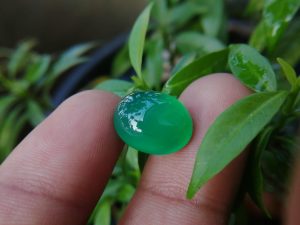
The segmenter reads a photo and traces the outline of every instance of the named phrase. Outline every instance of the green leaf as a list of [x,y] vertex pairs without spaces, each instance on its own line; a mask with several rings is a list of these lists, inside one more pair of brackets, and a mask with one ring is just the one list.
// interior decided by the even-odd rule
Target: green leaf
[[117,197],[118,201],[123,202],[121,203],[126,203],[130,202],[130,201],[132,198],[135,192],[135,188],[131,185],[130,184],[127,184],[123,185],[121,189],[119,191]]
[[2,124],[0,124],[0,163],[6,158],[16,145],[21,131],[25,124],[27,120],[27,116],[21,113],[22,111],[22,107],[20,106],[10,112]]
[[146,85],[144,81],[145,80],[143,80],[137,76],[132,76],[131,78],[134,84],[134,88],[136,89],[145,90],[149,90],[149,89]]
[[187,197],[192,198],[199,189],[209,180],[221,171],[227,165],[240,154],[262,129],[273,117],[278,111],[285,100],[287,95],[287,92],[275,92],[273,93],[256,93],[238,101],[222,113],[213,123],[208,130],[203,139],[196,157],[193,174],[188,188]]
[[62,53],[58,59],[54,64],[51,69],[49,75],[48,73],[46,84],[53,84],[54,81],[62,74],[75,66],[85,62],[90,58],[82,56],[96,46],[95,45],[95,43],[85,43],[83,44],[75,45],[63,53]]
[[295,71],[291,65],[290,65],[284,60],[280,58],[277,58],[277,60],[281,67],[288,81],[293,89],[296,89],[297,83],[297,75]]
[[63,53],[61,56],[61,58],[76,58],[81,56],[85,54],[89,51],[93,49],[97,44],[93,42],[89,42],[89,43],[78,44],[73,46],[64,52]]
[[32,100],[29,100],[27,104],[27,112],[29,120],[32,126],[34,127],[41,123],[45,118],[45,115],[41,106],[36,102]]
[[268,60],[253,48],[247,45],[243,44],[239,44],[235,45],[231,45],[230,50],[228,61],[231,70],[236,77],[244,84],[251,89],[257,92],[266,91],[275,91],[277,88],[277,82],[275,74]]
[[190,20],[194,17],[198,15],[199,16],[207,11],[207,7],[203,6],[203,4],[189,1],[186,1],[172,8],[169,12],[168,18],[169,22],[170,25],[175,27],[176,29],[173,28],[173,30],[176,30],[184,25]]
[[294,66],[298,64],[300,60],[300,43],[299,39],[300,35],[300,20],[298,19],[294,19],[289,25],[287,29],[281,39],[276,46],[276,47],[272,53],[272,58],[280,57],[285,59],[288,63]]
[[185,32],[178,35],[175,40],[177,47],[180,51],[182,54],[193,52],[198,52],[209,53],[221,50],[225,48],[224,44],[217,39],[197,32]]
[[166,16],[168,12],[168,0],[153,0],[154,5],[151,11],[151,17],[158,23],[160,27],[165,27],[167,24],[168,17],[166,17]]
[[8,96],[1,96],[0,99],[0,124],[1,124],[7,113],[7,112],[11,106],[15,103],[16,99],[16,97],[11,95],[6,95]]
[[129,146],[127,152],[126,157],[126,161],[131,168],[135,170],[139,170],[138,157],[138,151],[135,149]]
[[119,77],[123,75],[129,70],[131,66],[129,58],[129,51],[127,43],[118,53],[114,59],[112,65],[112,76],[115,77]]
[[261,165],[261,160],[263,152],[265,151],[270,139],[272,133],[275,127],[269,126],[261,132],[256,141],[254,148],[254,152],[251,153],[249,161],[250,163],[249,174],[247,174],[248,178],[247,188],[251,198],[256,204],[258,207],[264,211],[266,215],[270,216],[270,215],[266,208],[264,204],[263,196],[264,188],[264,180]]
[[51,59],[51,57],[47,55],[43,55],[45,56],[38,57],[36,60],[36,61],[29,65],[25,74],[25,80],[30,81],[28,82],[32,83],[38,80],[43,76],[45,76],[48,69],[50,65]]
[[209,0],[196,0],[200,3],[205,4],[203,5],[207,7],[207,12],[203,15],[202,20],[201,19],[203,29],[205,34],[215,37],[219,37],[222,32],[222,29],[224,25],[224,5],[224,1],[222,0],[217,0],[213,1]]
[[149,22],[151,9],[153,4],[149,4],[145,9],[138,18],[135,23],[131,32],[129,39],[129,54],[131,62],[131,63],[137,74],[141,79],[142,77],[142,62],[144,46],[146,35],[147,30]]
[[4,93],[7,92],[16,97],[21,97],[27,95],[30,84],[26,80],[22,79],[10,79],[1,74],[0,75],[0,82],[1,86],[0,87],[3,88]]
[[25,42],[21,42],[18,47],[12,54],[9,61],[8,66],[8,72],[11,77],[17,76],[16,75],[17,73],[22,70],[26,63],[29,59],[31,52],[30,54],[31,49],[36,45],[35,41],[23,41]]
[[179,3],[181,0],[168,0],[169,4],[172,6],[173,6]]
[[265,25],[265,33],[266,33],[268,49],[271,51],[275,46],[281,36],[284,32],[289,23],[293,18],[300,6],[300,1],[298,0],[284,0],[286,1],[278,0],[267,0],[269,1],[265,1],[265,4],[263,14],[263,18]]
[[260,11],[263,9],[264,4],[264,0],[250,0],[247,6],[246,10],[246,14],[250,14],[250,15]]
[[124,181],[122,180],[110,180],[107,185],[101,197],[101,200],[115,199],[119,191],[124,184]]
[[89,59],[85,57],[64,57],[60,57],[55,63],[51,69],[50,73],[47,78],[48,83],[49,82],[52,82],[58,77],[73,67],[82,63],[86,62]]
[[111,205],[109,201],[103,201],[99,206],[95,215],[94,221],[94,225],[111,225]]
[[228,48],[220,51],[208,54],[196,60],[180,70],[169,79],[164,86],[163,91],[171,95],[179,96],[186,87],[194,81],[199,78],[206,75],[216,72],[224,72],[226,69],[228,54]]
[[107,80],[103,82],[102,82],[95,86],[95,89],[111,92],[121,97],[123,97],[128,94],[129,88],[130,90],[133,86],[133,83],[126,81],[122,80],[110,79],[112,80]]
[[249,41],[249,45],[255,48],[259,51],[261,52],[265,47],[266,45],[266,38],[264,25],[264,21],[261,21],[256,27],[251,36]]
[[160,36],[157,38],[149,41],[146,46],[147,53],[146,62],[146,66],[144,74],[144,79],[149,88],[154,88],[159,89],[161,82],[161,78],[163,74],[163,49],[163,41],[161,37]]

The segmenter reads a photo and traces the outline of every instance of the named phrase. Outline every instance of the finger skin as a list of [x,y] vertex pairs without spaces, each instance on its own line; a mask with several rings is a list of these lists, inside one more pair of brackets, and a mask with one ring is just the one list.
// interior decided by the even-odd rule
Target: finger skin
[[194,129],[192,140],[186,147],[177,153],[165,156],[151,156],[147,162],[139,188],[133,199],[122,220],[120,225],[184,225],[222,225],[227,223],[231,203],[238,188],[244,165],[245,155],[239,157],[201,189],[192,201],[186,200],[185,195],[192,172],[196,153],[203,137],[208,128],[217,116],[237,100],[249,94],[251,92],[231,76],[227,74],[215,74],[199,79],[187,88],[181,96],[180,99],[190,112],[193,119]]
[[292,180],[292,185],[290,191],[290,195],[288,198],[288,200],[286,206],[285,219],[286,217],[286,225],[299,225],[300,221],[300,215],[299,211],[300,205],[300,159],[299,157],[297,167],[295,168],[293,182]]
[[1,224],[36,225],[47,225],[84,224],[97,201],[110,175],[122,147],[122,143],[113,129],[113,111],[120,98],[108,93],[97,91],[85,91],[74,96],[66,101],[31,133],[23,141],[13,152],[1,166],[0,171],[0,218]]

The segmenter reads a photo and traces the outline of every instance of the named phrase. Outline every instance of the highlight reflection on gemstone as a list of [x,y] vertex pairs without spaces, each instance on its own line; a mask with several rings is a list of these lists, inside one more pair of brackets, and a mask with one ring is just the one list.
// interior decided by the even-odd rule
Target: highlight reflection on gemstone
[[114,115],[114,124],[116,132],[125,143],[138,150],[146,153],[159,155],[168,154],[178,151],[188,143],[192,135],[193,128],[191,116],[183,104],[174,97],[162,93],[151,91],[144,92],[140,91],[139,92],[135,92],[123,98],[116,108]]

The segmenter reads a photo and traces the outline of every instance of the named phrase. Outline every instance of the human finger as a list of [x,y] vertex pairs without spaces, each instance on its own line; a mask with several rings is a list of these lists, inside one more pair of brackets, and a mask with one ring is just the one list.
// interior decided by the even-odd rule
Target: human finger
[[36,225],[84,224],[99,197],[110,175],[122,147],[122,143],[113,129],[113,111],[119,100],[118,96],[108,93],[94,90],[80,93],[67,100],[23,140],[0,167],[0,218],[1,224]]
[[189,144],[182,150],[174,154],[163,156],[151,156],[146,165],[140,185],[121,222],[122,225],[162,225],[166,224],[171,225],[194,225],[198,224],[221,225],[226,224],[228,217],[231,204],[234,199],[240,180],[245,162],[245,155],[243,154],[235,160],[220,173],[210,181],[200,190],[192,201],[186,199],[186,192],[193,168],[195,156],[204,134],[217,116],[237,100],[251,93],[250,91],[241,84],[234,78],[227,74],[215,74],[200,79],[195,82],[186,89],[181,96],[180,99],[190,112],[193,119],[194,127],[194,131],[193,136]]

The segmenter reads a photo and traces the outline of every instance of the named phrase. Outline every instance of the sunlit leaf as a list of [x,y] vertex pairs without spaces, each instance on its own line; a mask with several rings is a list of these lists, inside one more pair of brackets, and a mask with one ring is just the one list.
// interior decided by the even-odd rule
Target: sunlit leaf
[[171,26],[172,24],[177,29],[181,27],[194,17],[197,16],[199,16],[204,13],[207,12],[207,7],[203,6],[203,4],[200,4],[196,2],[188,1],[186,1],[180,4],[179,4],[170,10],[167,18]]
[[73,46],[69,49],[62,53],[61,58],[76,58],[81,56],[85,54],[89,51],[96,47],[97,45],[97,44],[93,42],[89,42],[89,43],[78,44]]
[[4,91],[9,93],[10,94],[14,95],[15,97],[18,96],[18,97],[26,95],[28,91],[28,89],[30,85],[28,81],[21,79],[14,80],[4,77],[1,73],[0,75],[0,82],[1,86],[6,90]]
[[62,74],[75,66],[85,62],[90,58],[82,56],[96,46],[95,45],[95,43],[83,43],[85,44],[80,44],[70,48],[70,49],[61,54],[57,60],[55,62],[46,78],[47,78],[46,84],[51,84]]
[[177,47],[183,54],[192,52],[196,52],[200,51],[205,53],[209,53],[221,50],[225,48],[225,45],[217,39],[197,32],[185,32],[178,35],[177,36],[175,40]]
[[131,168],[137,170],[139,169],[138,158],[138,151],[132,148],[133,147],[128,147],[127,153],[126,156],[126,160],[128,164],[129,164]]
[[264,1],[266,0],[250,0],[247,6],[246,10],[246,14],[253,14],[258,12],[262,10],[264,5]]
[[27,121],[27,116],[21,113],[22,111],[22,107],[17,107],[17,108],[13,110],[9,113],[4,121],[0,126],[0,163],[6,158],[16,145],[20,134],[20,132],[24,126],[26,121]]
[[144,79],[147,85],[151,88],[156,87],[154,88],[159,89],[161,82],[161,78],[163,75],[163,62],[164,64],[163,55],[163,41],[161,37],[159,36],[158,38],[148,41],[147,46],[146,44],[147,53],[145,69],[144,75]]
[[169,18],[167,17],[166,16],[168,12],[168,0],[153,0],[152,2],[154,3],[151,12],[151,17],[158,23],[160,27],[165,27]]
[[299,63],[300,59],[300,43],[299,39],[300,35],[300,19],[296,19],[291,22],[280,40],[276,45],[276,47],[273,51],[271,57],[274,58],[279,57],[284,58],[287,62],[293,66],[295,66]]
[[262,129],[273,117],[277,113],[287,96],[287,92],[271,92],[267,93],[256,93],[238,101],[226,110],[215,120],[206,133],[201,144],[196,157],[193,174],[188,188],[187,197],[192,198],[199,189],[209,180],[221,171],[227,165],[240,154]]
[[2,123],[3,119],[4,119],[7,112],[11,106],[15,103],[16,99],[16,97],[11,95],[7,95],[5,96],[1,96],[0,99],[0,124]]
[[50,65],[51,59],[51,57],[47,55],[43,55],[45,56],[38,57],[35,62],[34,62],[28,66],[25,74],[24,79],[30,82],[30,83],[34,82],[38,80],[43,76],[45,76],[48,69]]
[[112,64],[112,72],[111,72],[113,77],[119,77],[123,75],[129,70],[131,66],[129,58],[129,51],[127,43],[118,53],[115,57]]
[[225,18],[224,11],[224,1],[222,0],[217,0],[213,1],[209,0],[197,0],[199,3],[204,5],[207,9],[206,13],[204,13],[204,14],[201,21],[205,34],[212,36],[217,37],[222,33],[222,29],[224,25],[224,16]]
[[65,72],[77,65],[78,65],[87,61],[89,59],[86,57],[74,57],[69,58],[61,57],[56,61],[47,77],[47,80],[49,83],[54,81],[54,80]]
[[95,89],[102,90],[106,91],[111,92],[121,97],[123,97],[127,94],[128,94],[129,89],[133,87],[133,83],[132,83],[128,81],[113,79],[109,80],[107,80],[102,82],[95,86]]
[[216,72],[222,72],[226,71],[227,60],[228,56],[228,49],[225,49],[218,52],[214,52],[197,59],[180,70],[169,79],[164,86],[163,91],[171,95],[179,96],[186,87],[194,81],[199,78],[206,75]]
[[121,180],[110,180],[105,189],[101,197],[102,200],[111,199],[117,198],[116,197],[119,191],[124,184],[125,183]]
[[256,27],[251,36],[250,35],[249,45],[250,45],[255,48],[259,51],[261,51],[265,48],[266,44],[265,26],[264,21],[261,21]]
[[230,46],[230,51],[228,61],[231,70],[236,77],[244,84],[248,87],[255,91],[259,92],[264,91],[275,91],[277,88],[277,82],[275,74],[268,60],[253,48],[247,45],[243,44],[239,44]]
[[145,39],[149,21],[152,4],[149,4],[145,9],[138,18],[135,23],[131,32],[129,39],[129,54],[131,62],[131,63],[137,74],[141,79],[142,75],[142,63],[144,47]]
[[293,18],[300,6],[300,1],[298,0],[267,0],[269,1],[265,1],[265,4],[263,12],[263,17],[265,25],[264,28],[265,28],[265,32],[267,36],[267,43],[269,50],[273,49],[289,23]]
[[111,225],[111,204],[107,201],[103,201],[98,208],[96,213],[95,216],[94,221],[94,225]]
[[277,58],[277,60],[281,67],[283,71],[283,72],[291,86],[295,89],[296,89],[297,83],[297,75],[295,71],[291,65],[290,65],[284,60],[280,58]]
[[40,123],[45,119],[45,113],[44,113],[42,108],[40,104],[37,102],[30,100],[29,100],[27,104],[27,112],[29,120],[32,126],[34,127],[36,126]]
[[30,54],[31,49],[36,45],[35,41],[23,41],[25,42],[21,42],[16,50],[12,53],[7,67],[9,75],[13,77],[25,66],[29,59],[31,52]]
[[117,196],[117,199],[122,202],[127,203],[131,200],[135,192],[135,188],[131,185],[130,184],[127,184],[123,185],[121,189],[120,188],[119,192]]

